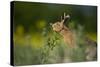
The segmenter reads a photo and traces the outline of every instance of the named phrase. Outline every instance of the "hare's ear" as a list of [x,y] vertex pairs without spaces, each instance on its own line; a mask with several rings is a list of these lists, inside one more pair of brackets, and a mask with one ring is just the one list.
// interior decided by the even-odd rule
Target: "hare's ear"
[[61,23],[63,24],[66,18],[66,14],[64,11],[63,19],[61,15]]
[[62,19],[61,23],[63,23],[63,24],[67,21],[68,21],[69,18],[70,20],[70,15],[68,14],[67,16],[64,12],[64,19]]
[[66,17],[65,15],[65,19],[69,19],[70,17],[69,13]]
[[64,20],[71,18],[70,17],[70,15],[68,14],[66,15],[65,11],[64,13]]
[[64,11],[64,20],[66,17],[66,13]]

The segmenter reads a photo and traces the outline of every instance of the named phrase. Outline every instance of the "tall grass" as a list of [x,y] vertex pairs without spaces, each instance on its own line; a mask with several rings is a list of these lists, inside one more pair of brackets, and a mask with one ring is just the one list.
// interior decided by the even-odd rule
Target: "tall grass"
[[[31,33],[23,34],[25,33],[21,34],[24,36],[19,36],[16,32],[16,36],[14,33],[14,64],[17,65],[26,65],[41,64],[47,64],[56,63],[71,62],[78,62],[87,61],[86,59],[86,55],[85,51],[87,47],[85,44],[84,37],[85,33],[84,32],[84,28],[80,25],[79,24],[75,30],[74,25],[73,23],[72,28],[75,34],[78,34],[76,35],[77,43],[77,47],[78,45],[77,49],[73,49],[69,47],[63,42],[62,37],[58,34],[60,33],[54,32],[51,28],[47,28],[43,29],[43,32],[42,30],[41,34],[39,33],[37,34],[38,38],[36,37],[34,33],[30,34]],[[36,43],[33,42],[37,41],[36,42]],[[39,45],[41,46],[36,46]],[[28,34],[28,38],[27,36]],[[43,44],[42,42],[43,40]],[[40,36],[40,39],[39,37]]]

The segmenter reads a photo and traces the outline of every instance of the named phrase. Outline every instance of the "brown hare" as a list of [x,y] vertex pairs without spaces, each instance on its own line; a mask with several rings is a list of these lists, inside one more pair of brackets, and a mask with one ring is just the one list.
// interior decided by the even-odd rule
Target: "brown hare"
[[63,38],[64,42],[70,46],[70,47],[74,47],[75,45],[75,41],[74,36],[72,32],[68,27],[64,25],[65,20],[67,20],[71,17],[69,15],[65,15],[65,14],[64,12],[64,16],[63,20],[61,15],[61,21],[56,22],[53,24],[51,24],[52,26],[53,31],[55,31],[59,33]]

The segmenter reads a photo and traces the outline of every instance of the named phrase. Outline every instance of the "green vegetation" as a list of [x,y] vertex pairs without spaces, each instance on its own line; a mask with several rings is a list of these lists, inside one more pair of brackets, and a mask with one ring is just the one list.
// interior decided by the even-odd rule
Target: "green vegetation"
[[[13,24],[13,34],[14,34],[13,38],[14,44],[11,45],[14,45],[14,65],[25,65],[42,64],[60,63],[67,62],[77,62],[88,61],[86,58],[87,54],[85,53],[88,46],[85,42],[84,37],[86,36],[90,38],[91,39],[96,42],[97,40],[97,22],[96,18],[97,18],[96,12],[97,10],[96,6],[85,6],[69,5],[65,5],[59,4],[61,5],[55,4],[34,3],[20,2],[14,2],[14,9]],[[73,49],[68,46],[63,42],[62,38],[59,34],[59,33],[53,31],[50,25],[50,23],[53,23],[57,21],[60,21],[60,16],[65,12],[71,16],[71,18],[68,23],[66,23],[67,26],[72,29],[72,31],[76,34],[77,44],[77,49]],[[92,59],[93,61],[97,59]]]

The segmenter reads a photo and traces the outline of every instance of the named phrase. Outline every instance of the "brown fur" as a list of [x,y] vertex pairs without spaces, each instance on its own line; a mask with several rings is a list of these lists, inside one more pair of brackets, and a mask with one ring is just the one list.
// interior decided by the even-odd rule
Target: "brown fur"
[[63,38],[64,42],[70,46],[70,47],[74,47],[75,45],[75,41],[74,36],[72,32],[69,28],[64,25],[64,20],[69,16],[65,16],[63,20],[60,21],[62,22],[56,22],[53,24],[52,25],[53,30],[59,33]]

